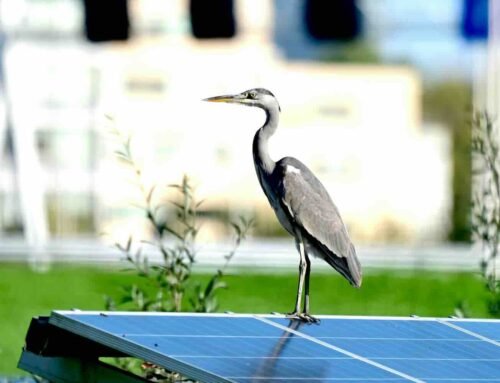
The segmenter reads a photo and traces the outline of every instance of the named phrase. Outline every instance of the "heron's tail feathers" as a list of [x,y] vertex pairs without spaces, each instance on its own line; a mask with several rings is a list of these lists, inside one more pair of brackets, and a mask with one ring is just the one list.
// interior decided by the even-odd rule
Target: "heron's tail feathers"
[[325,261],[329,264],[343,276],[348,280],[351,285],[357,288],[360,288],[362,283],[362,271],[360,262],[357,258],[356,253],[354,246],[350,243],[349,254],[344,257],[338,257],[333,253],[329,251],[325,251]]
[[360,288],[362,284],[362,272],[361,265],[357,257],[354,245],[350,244],[350,248],[349,255],[347,258],[347,262],[349,270],[351,273],[351,278],[348,279],[352,286],[357,287],[355,288]]

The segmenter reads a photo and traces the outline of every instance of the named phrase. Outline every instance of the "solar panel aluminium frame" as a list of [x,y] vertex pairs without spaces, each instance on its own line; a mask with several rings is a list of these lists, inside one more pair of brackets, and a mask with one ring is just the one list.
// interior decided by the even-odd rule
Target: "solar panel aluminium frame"
[[[163,354],[141,345],[130,342],[122,337],[105,331],[101,329],[80,323],[76,320],[68,317],[78,315],[111,316],[117,315],[134,316],[203,317],[251,318],[288,332],[330,349],[337,351],[351,358],[367,363],[391,373],[407,381],[422,382],[424,381],[377,362],[325,342],[312,336],[288,328],[271,320],[279,318],[285,319],[285,315],[241,314],[230,314],[214,313],[210,314],[190,313],[165,313],[143,312],[112,312],[90,311],[81,312],[77,311],[54,311],[49,319],[51,324],[109,347],[128,355],[143,359],[196,380],[212,383],[227,382],[233,382],[221,376]],[[406,321],[434,321],[499,347],[500,343],[496,340],[492,339],[459,326],[459,323],[476,322],[484,322],[499,323],[499,320],[487,319],[474,319],[409,317],[365,316],[345,316],[321,315],[319,319],[340,319]]]

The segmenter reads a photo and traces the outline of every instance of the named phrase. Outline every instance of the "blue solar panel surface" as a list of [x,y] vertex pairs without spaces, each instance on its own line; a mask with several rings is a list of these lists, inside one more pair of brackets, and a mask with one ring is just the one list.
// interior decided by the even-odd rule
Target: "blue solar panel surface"
[[65,329],[198,380],[209,382],[262,382],[266,381],[363,382],[500,382],[500,321],[486,321],[398,318],[321,317],[321,324],[307,324],[276,316],[176,314],[53,312],[50,323]]

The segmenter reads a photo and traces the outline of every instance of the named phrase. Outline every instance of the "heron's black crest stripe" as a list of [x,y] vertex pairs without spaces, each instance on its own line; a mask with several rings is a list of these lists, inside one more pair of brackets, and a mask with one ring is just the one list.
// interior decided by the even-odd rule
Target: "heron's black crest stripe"
[[276,98],[274,94],[268,90],[264,88],[255,88],[254,90],[260,93],[265,94],[272,96]]

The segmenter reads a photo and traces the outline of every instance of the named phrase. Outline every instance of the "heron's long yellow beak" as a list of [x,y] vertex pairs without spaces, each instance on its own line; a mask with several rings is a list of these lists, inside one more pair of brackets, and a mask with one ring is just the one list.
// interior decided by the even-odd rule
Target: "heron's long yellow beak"
[[241,102],[242,99],[238,96],[240,95],[220,95],[222,96],[217,96],[204,99],[203,100],[203,101],[212,102],[217,102],[236,103]]

